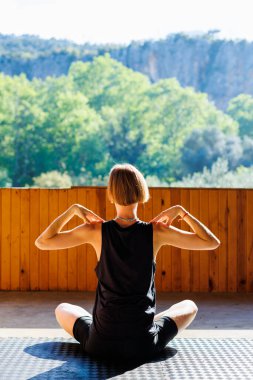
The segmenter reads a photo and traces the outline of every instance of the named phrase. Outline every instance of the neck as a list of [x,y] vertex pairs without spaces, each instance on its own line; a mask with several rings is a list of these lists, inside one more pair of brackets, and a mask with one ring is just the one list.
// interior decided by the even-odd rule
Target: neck
[[138,203],[135,203],[130,205],[124,206],[116,204],[115,203],[116,211],[116,216],[115,218],[136,219],[138,219],[137,212]]

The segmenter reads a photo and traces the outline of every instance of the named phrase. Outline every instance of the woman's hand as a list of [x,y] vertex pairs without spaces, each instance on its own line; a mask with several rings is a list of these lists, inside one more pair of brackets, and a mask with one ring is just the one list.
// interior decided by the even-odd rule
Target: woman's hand
[[74,206],[75,214],[85,221],[85,222],[89,224],[91,223],[104,221],[104,219],[103,219],[97,215],[92,211],[79,204],[75,204]]
[[182,211],[183,212],[185,213],[186,211],[183,207],[179,205],[175,205],[163,211],[150,221],[150,222],[154,222],[158,223],[159,222],[163,223],[164,226],[170,226],[175,218],[180,215],[182,215]]

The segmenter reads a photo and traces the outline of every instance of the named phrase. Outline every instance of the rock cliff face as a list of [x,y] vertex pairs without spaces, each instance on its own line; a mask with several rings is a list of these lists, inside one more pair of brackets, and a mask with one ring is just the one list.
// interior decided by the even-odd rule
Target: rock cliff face
[[197,91],[206,92],[219,109],[226,109],[228,101],[232,98],[242,93],[253,94],[253,43],[242,40],[225,40],[214,38],[212,34],[194,37],[183,34],[173,34],[163,40],[138,42],[133,42],[127,46],[95,46],[89,45],[89,52],[84,54],[85,46],[75,45],[75,52],[67,50],[66,45],[60,52],[59,48],[54,50],[52,40],[50,44],[50,51],[45,50],[46,43],[43,39],[43,50],[25,59],[23,43],[22,50],[18,51],[19,44],[14,54],[8,54],[7,48],[3,49],[0,42],[0,71],[10,75],[19,74],[25,72],[28,78],[38,77],[43,78],[47,76],[58,76],[67,73],[71,63],[77,60],[90,61],[96,56],[109,52],[111,56],[133,70],[138,71],[148,76],[153,83],[163,78],[176,77],[182,86],[193,86]]
[[253,94],[253,44],[245,41],[231,41],[203,38],[191,38],[180,35],[175,35],[161,41],[151,42],[146,42],[142,44],[133,43],[126,48],[112,51],[111,56],[134,70],[139,71],[149,76],[151,81],[155,82],[162,78],[176,77],[182,86],[192,86],[198,91],[205,92],[209,95],[209,99],[213,101],[217,107],[224,110],[227,106],[228,101],[241,93]]

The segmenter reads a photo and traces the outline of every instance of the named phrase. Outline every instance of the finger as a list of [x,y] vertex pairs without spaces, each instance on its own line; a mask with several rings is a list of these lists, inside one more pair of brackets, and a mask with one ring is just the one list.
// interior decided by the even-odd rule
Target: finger
[[93,219],[91,223],[95,224],[96,223],[100,223],[106,221],[100,218],[98,219]]
[[98,215],[91,211],[90,212],[91,217],[93,217],[93,220],[98,221],[103,221],[105,220]]
[[157,224],[161,224],[164,225],[164,222],[162,220],[158,220],[153,222],[154,223],[157,225]]
[[150,221],[153,222],[158,222],[161,218],[161,216],[158,216],[154,218]]
[[97,220],[100,221],[106,221],[104,219],[98,216],[97,215]]
[[92,222],[93,223],[102,222],[106,221],[104,219],[99,216],[95,214],[90,214],[90,218]]
[[158,215],[152,219],[151,220],[150,222],[154,222],[158,220],[161,216],[160,214]]
[[156,221],[159,222],[166,223],[168,221],[168,217],[166,216],[162,216]]
[[85,215],[84,218],[86,222],[86,223],[90,224],[90,221],[89,220]]
[[100,221],[104,221],[102,218],[96,215],[93,220],[96,222]]

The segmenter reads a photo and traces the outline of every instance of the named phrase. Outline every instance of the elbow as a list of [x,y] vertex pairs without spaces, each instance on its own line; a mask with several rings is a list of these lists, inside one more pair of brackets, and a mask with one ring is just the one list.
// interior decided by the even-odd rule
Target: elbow
[[221,243],[219,239],[217,238],[216,238],[212,240],[212,249],[217,249],[220,245]]
[[45,250],[46,249],[42,242],[40,241],[42,240],[36,239],[35,244],[35,246],[41,250]]

